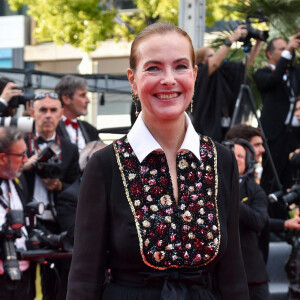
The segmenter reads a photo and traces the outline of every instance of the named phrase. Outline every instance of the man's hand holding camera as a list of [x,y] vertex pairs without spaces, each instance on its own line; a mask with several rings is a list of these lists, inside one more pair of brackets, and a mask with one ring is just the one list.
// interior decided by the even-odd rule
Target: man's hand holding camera
[[300,217],[298,216],[293,218],[292,218],[285,221],[284,223],[284,227],[285,229],[296,230],[300,230]]
[[238,26],[234,32],[229,38],[229,39],[232,43],[241,39],[241,38],[245,38],[247,36],[248,32],[246,28],[246,25],[244,24],[242,24]]
[[287,50],[291,53],[293,53],[293,51],[297,49],[300,45],[300,33],[298,33],[296,34],[291,37],[290,38],[288,43],[286,49]]
[[4,99],[7,103],[8,104],[12,98],[16,96],[20,96],[22,94],[22,90],[20,89],[19,89],[18,85],[12,82],[8,82],[0,96],[0,98]]

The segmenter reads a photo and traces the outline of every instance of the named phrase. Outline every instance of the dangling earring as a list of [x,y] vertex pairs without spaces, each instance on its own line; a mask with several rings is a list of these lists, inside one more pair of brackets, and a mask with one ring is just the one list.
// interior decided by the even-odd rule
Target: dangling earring
[[132,99],[134,103],[136,109],[135,114],[137,118],[139,114],[138,108],[138,104],[139,100],[138,96],[133,93],[133,91],[131,91],[132,97]]
[[193,113],[193,97],[190,103],[190,113]]

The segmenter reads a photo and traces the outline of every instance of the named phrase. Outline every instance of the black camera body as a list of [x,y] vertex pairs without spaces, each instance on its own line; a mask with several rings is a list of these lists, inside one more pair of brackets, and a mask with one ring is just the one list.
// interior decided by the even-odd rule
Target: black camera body
[[251,46],[252,48],[251,41],[250,43],[251,38],[262,41],[266,41],[268,39],[269,35],[269,31],[261,31],[254,28],[252,26],[253,23],[257,23],[268,22],[268,18],[264,15],[262,10],[258,10],[257,14],[251,14],[247,15],[245,22],[237,21],[238,25],[245,25],[245,29],[246,29],[248,33],[246,37],[240,39],[239,41],[244,43],[244,52],[248,54],[251,50]]
[[300,201],[300,184],[297,183],[291,186],[289,193],[284,193],[284,191],[280,190],[268,195],[268,197],[271,203],[276,203],[274,202],[282,201],[287,205],[294,204],[292,203],[298,204]]
[[[42,214],[44,210],[43,202],[30,202],[25,206],[25,210],[16,210],[12,209],[8,211],[5,217],[5,222],[0,229],[1,259],[2,257],[5,275],[7,275],[9,280],[13,282],[21,280],[21,274],[18,261],[17,253],[14,242],[18,238],[22,237],[22,228],[25,224],[25,219],[27,224],[28,228],[33,228],[35,225],[35,214]],[[28,244],[26,240],[26,247]]]
[[14,89],[21,90],[23,91],[23,95],[16,96],[11,98],[11,99],[8,104],[9,107],[16,108],[20,106],[21,105],[25,105],[27,101],[33,100],[35,95],[33,90],[29,89],[25,89],[25,90],[22,88],[17,87],[19,88],[12,88]]
[[60,146],[56,143],[56,142],[53,141],[49,142],[46,148],[39,153],[37,161],[34,164],[34,166],[38,175],[42,178],[53,178],[51,179],[61,178],[62,174],[62,162],[59,157],[61,150]]

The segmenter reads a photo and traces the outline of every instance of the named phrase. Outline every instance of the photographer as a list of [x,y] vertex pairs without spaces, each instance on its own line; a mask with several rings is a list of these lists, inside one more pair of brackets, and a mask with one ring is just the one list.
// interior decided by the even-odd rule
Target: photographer
[[[1,246],[0,250],[1,254],[0,269],[0,281],[1,299],[14,300],[34,300],[34,282],[31,277],[31,273],[29,267],[29,261],[18,261],[18,268],[21,272],[21,280],[17,280],[13,283],[10,279],[7,278],[8,274],[3,274],[5,267],[3,266],[4,252],[3,246],[5,235],[3,228],[5,221],[5,217],[9,210],[23,210],[23,207],[28,200],[26,185],[24,178],[21,174],[24,165],[27,161],[26,149],[26,145],[21,132],[14,127],[0,127],[0,221],[1,231],[0,236]],[[25,240],[27,235],[27,230],[23,226],[21,229],[21,237],[15,239],[15,247],[26,250]],[[12,266],[6,265],[9,269]]]
[[[46,234],[44,243],[52,248],[57,249],[63,247],[59,243],[63,237],[61,233],[61,229],[57,221],[56,209],[59,199],[59,194],[79,178],[80,174],[78,161],[79,157],[77,147],[57,134],[56,129],[62,115],[63,111],[61,104],[56,93],[40,93],[35,97],[31,114],[35,121],[35,132],[28,135],[27,139],[29,162],[25,167],[26,171],[24,172],[28,183],[28,187],[30,194],[34,201],[42,201],[45,205],[45,213],[38,219],[39,226]],[[43,295],[44,299],[65,299],[68,272],[70,260],[57,260],[53,262],[59,274],[60,280],[56,276],[55,270],[50,269],[49,265],[41,265],[42,285]],[[54,286],[58,287],[58,296],[56,290]]]
[[[259,239],[260,247],[264,254],[264,258],[266,262],[268,257],[269,247],[270,232],[281,235],[287,231],[285,230],[300,230],[300,217],[296,216],[296,217],[291,218],[285,213],[282,218],[270,218],[268,225],[262,231]],[[262,129],[243,124],[237,124],[228,130],[226,136],[226,140],[239,139],[244,139],[248,141],[254,149],[255,153],[255,161],[256,163],[260,162],[262,156],[265,152],[262,136],[261,130]],[[273,203],[269,203],[269,214],[272,215],[272,210],[278,208],[286,213],[286,208],[281,205],[283,204]],[[255,165],[254,168],[254,173],[253,175],[255,179]]]
[[[198,72],[195,87],[193,107],[193,123],[197,132],[207,135],[220,142],[224,139],[225,134],[229,127],[234,109],[235,103],[239,92],[240,86],[243,81],[245,70],[245,62],[232,62],[224,61],[227,54],[228,54],[233,43],[247,37],[248,33],[246,29],[246,25],[239,25],[232,35],[224,41],[224,44],[219,48],[217,52],[210,48],[201,48],[196,51],[196,63],[198,66]],[[252,50],[248,61],[248,65],[253,63],[257,55],[262,42],[256,39],[256,43]]]
[[268,280],[269,280],[267,272],[266,265],[264,261],[263,254],[260,248],[258,240],[259,234],[268,223],[268,207],[267,196],[257,183],[253,180],[253,169],[255,161],[255,153],[250,143],[243,139],[237,139],[231,140],[234,143],[233,150],[237,160],[240,182],[240,218],[239,224],[241,245],[245,269],[249,290],[250,300],[269,300]]
[[[291,167],[289,163],[289,153],[299,146],[299,139],[296,134],[299,129],[299,123],[293,115],[293,111],[295,102],[295,96],[298,94],[300,85],[300,68],[293,65],[295,51],[300,45],[299,33],[292,36],[288,43],[282,38],[275,38],[269,41],[266,48],[266,55],[268,59],[268,66],[264,68],[258,69],[254,75],[254,79],[262,98],[263,105],[260,119],[267,141],[278,175],[279,179],[285,190],[292,185],[291,171]],[[263,157],[263,170],[261,184],[266,193],[270,193],[277,189],[275,185],[273,172],[266,153]]]
[[0,79],[0,117],[9,116],[14,116],[16,111],[16,107],[11,107],[10,103],[14,96],[15,97],[19,96],[22,94],[22,90],[18,89],[18,85],[8,78],[3,77],[1,78]]

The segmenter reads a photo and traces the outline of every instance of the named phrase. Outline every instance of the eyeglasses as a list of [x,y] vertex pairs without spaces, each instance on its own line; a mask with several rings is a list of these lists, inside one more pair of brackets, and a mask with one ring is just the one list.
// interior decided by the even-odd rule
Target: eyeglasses
[[26,152],[20,154],[16,153],[4,152],[5,154],[10,155],[21,157],[24,159],[27,154]]
[[34,97],[35,102],[36,100],[40,100],[46,98],[47,96],[52,99],[58,99],[58,97],[57,93],[53,92],[51,92],[43,93],[45,92],[37,94],[35,98]]

